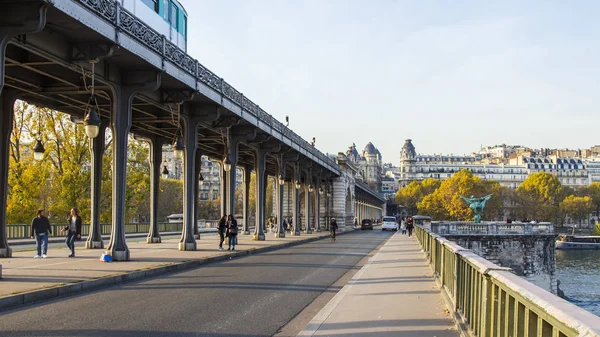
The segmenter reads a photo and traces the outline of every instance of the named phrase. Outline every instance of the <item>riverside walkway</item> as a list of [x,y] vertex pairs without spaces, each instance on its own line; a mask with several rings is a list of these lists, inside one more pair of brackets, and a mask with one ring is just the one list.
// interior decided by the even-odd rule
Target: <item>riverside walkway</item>
[[[230,258],[320,239],[330,234],[324,231],[281,238],[274,238],[274,234],[266,233],[266,241],[253,241],[251,235],[240,235],[235,251],[218,251],[218,235],[214,233],[203,234],[197,242],[198,251],[181,251],[177,249],[179,238],[163,239],[163,243],[149,244],[142,242],[129,242],[128,246],[131,252],[131,260],[127,262],[118,262],[106,263],[99,261],[100,257],[104,250],[100,249],[93,250],[81,248],[76,249],[76,258],[68,258],[68,248],[49,248],[48,258],[34,259],[35,251],[31,249],[13,252],[13,258],[0,259],[3,271],[0,281],[0,309],[17,305],[60,296],[130,280],[157,275],[166,272],[186,269],[206,263]],[[225,241],[224,248],[228,249]]]
[[423,336],[454,337],[459,335],[444,303],[439,289],[435,283],[432,272],[415,236],[411,238],[395,233],[352,279],[314,318],[298,336],[403,336],[418,337]]

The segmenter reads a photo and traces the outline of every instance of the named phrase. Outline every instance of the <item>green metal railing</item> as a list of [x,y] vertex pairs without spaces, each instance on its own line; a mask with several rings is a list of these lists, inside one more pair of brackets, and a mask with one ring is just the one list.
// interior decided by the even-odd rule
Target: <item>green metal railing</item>
[[[10,225],[7,225],[7,235],[8,239],[24,239],[30,237],[31,226],[24,224],[14,224]],[[127,234],[138,233],[148,233],[150,228],[150,223],[125,223],[125,231]],[[159,232],[175,232],[182,231],[183,226],[182,222],[176,223],[161,222],[159,225]],[[67,224],[51,224],[52,232],[51,237],[59,237],[66,236],[66,233],[61,233],[61,229],[67,226]],[[199,228],[205,228],[216,227],[217,220],[203,220],[199,222]],[[112,224],[101,224],[101,231],[102,235],[107,235],[111,233]],[[82,224],[82,236],[87,236],[89,233],[90,224]]]
[[432,268],[443,293],[450,303],[460,326],[469,336],[496,337],[587,337],[600,336],[600,317],[594,315],[513,274],[509,268],[503,268],[488,261],[472,252],[423,228],[415,226],[416,236]]

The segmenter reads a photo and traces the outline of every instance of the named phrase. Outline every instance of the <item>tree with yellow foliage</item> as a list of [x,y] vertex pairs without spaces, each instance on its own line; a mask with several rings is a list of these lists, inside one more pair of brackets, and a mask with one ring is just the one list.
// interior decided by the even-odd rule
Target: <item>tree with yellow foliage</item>
[[484,218],[491,219],[496,219],[501,218],[502,200],[500,197],[501,188],[498,182],[492,181],[483,181],[467,169],[463,169],[452,176],[452,177],[441,182],[440,186],[431,194],[422,199],[417,205],[420,214],[428,215],[437,220],[456,220],[469,221],[473,219],[473,212],[469,207],[469,205],[462,200],[459,195],[466,196],[481,196],[489,194],[493,194],[492,198],[487,202],[483,214]]
[[560,207],[563,212],[571,217],[575,221],[580,225],[582,220],[587,218],[593,209],[592,199],[588,196],[579,197],[574,195],[569,195],[560,203]]

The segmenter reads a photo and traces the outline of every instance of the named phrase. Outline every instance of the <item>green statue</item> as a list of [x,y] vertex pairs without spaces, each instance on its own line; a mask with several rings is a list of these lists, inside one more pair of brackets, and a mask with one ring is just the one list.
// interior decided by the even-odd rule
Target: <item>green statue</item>
[[460,195],[459,194],[460,198],[467,202],[474,213],[474,222],[477,223],[481,223],[481,214],[485,206],[487,200],[491,199],[492,194],[486,196],[475,198],[472,194],[470,198],[466,198]]

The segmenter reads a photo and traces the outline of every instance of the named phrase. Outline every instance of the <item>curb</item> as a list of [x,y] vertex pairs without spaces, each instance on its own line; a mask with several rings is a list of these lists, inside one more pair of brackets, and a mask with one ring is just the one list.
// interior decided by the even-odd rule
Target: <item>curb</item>
[[[239,257],[281,249],[328,238],[328,236],[321,236],[301,240],[248,250],[242,250],[215,256],[165,265],[156,267],[128,272],[112,276],[107,276],[87,281],[75,281],[74,283],[64,284],[18,294],[5,296],[0,298],[0,311],[2,310],[36,302],[80,293],[90,291],[117,284],[165,274],[187,270],[207,264],[227,260],[230,258]],[[336,233],[339,235],[355,232],[352,230]]]

